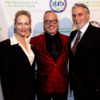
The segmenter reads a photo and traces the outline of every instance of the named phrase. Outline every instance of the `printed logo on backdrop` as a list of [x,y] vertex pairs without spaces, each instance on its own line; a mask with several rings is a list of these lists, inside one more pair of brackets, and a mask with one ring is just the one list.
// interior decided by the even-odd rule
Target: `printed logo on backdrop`
[[81,0],[77,3],[84,3],[87,7],[91,7],[92,8],[98,10],[97,8],[100,8],[100,0],[86,0],[88,1],[82,0],[81,2]]
[[90,21],[90,22],[93,26],[98,27],[100,28],[100,23],[99,23],[95,21]]
[[28,0],[28,1],[23,0],[25,1],[17,0],[12,1],[6,0],[6,5],[7,3],[9,7],[16,7],[16,8],[20,7],[31,8],[35,8],[35,7],[38,3],[38,1],[36,0],[32,1]]
[[62,12],[66,9],[67,5],[67,1],[65,0],[50,0],[49,5],[51,9],[52,10],[57,13],[61,13]]

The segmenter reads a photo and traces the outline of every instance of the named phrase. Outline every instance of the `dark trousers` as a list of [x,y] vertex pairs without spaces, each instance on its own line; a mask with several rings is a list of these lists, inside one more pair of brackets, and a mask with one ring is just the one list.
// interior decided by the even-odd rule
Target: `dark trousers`
[[74,89],[74,96],[75,100],[100,100],[100,91],[96,91],[90,94],[86,95],[82,95],[78,90],[76,92]]
[[53,99],[54,100],[67,100],[67,93],[58,93],[52,92],[54,93],[38,93],[37,98],[37,100],[51,100],[52,97]]

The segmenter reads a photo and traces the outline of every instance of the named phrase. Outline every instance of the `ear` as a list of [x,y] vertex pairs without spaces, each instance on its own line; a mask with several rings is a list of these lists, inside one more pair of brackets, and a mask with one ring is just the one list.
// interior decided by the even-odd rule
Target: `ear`
[[31,29],[31,24],[30,27]]
[[14,24],[14,33],[16,33],[16,26]]
[[43,27],[45,23],[46,22],[43,22]]
[[89,19],[89,14],[87,14],[87,19]]
[[59,25],[59,20],[58,22],[58,27]]

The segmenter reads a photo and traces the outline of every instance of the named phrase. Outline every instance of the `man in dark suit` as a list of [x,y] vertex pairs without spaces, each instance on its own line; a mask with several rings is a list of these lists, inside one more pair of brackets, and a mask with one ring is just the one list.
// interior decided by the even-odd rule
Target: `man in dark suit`
[[51,100],[51,96],[53,99],[54,100],[67,100],[67,67],[68,55],[68,51],[69,37],[62,34],[58,32],[58,28],[59,24],[57,16],[55,12],[51,11],[46,11],[44,15],[44,23],[43,21],[44,26],[45,34],[34,37],[31,40],[32,46],[33,44],[34,51],[36,55],[37,63],[38,67],[37,71],[38,85],[38,100]]
[[71,87],[73,88],[74,92],[75,100],[100,100],[100,60],[99,62],[100,56],[100,28],[95,27],[90,24],[89,22],[89,18],[90,12],[88,8],[83,4],[79,4],[77,3],[73,6],[72,11],[72,18],[74,23],[77,28],[77,30],[73,31],[70,36],[71,37],[70,46],[70,56],[69,54],[70,59],[69,68],[70,66],[70,71]]

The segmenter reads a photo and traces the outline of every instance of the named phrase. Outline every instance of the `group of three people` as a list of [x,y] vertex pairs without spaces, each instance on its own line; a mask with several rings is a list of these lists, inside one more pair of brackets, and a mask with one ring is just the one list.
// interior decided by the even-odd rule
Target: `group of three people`
[[[67,100],[67,89],[68,84],[67,73],[67,67],[68,57],[69,59],[69,65],[70,71],[69,73],[70,77],[71,89],[75,90],[74,91],[74,94],[75,100],[100,100],[100,76],[99,72],[100,66],[99,67],[100,47],[100,28],[96,28],[89,23],[90,10],[83,4],[77,3],[73,6],[72,11],[72,18],[74,23],[77,28],[77,30],[73,31],[69,37],[62,34],[58,31],[59,23],[58,18],[55,12],[51,11],[46,11],[44,15],[44,19],[43,24],[45,33],[32,38],[29,42],[25,35],[30,32],[31,26],[31,16],[29,12],[24,10],[19,11],[16,13],[14,22],[15,26],[15,33],[11,38],[1,42],[0,45],[0,71],[1,81],[4,97],[5,100],[34,100],[35,98],[35,93],[37,90],[37,99],[40,100],[51,100],[52,97],[53,99],[54,100]],[[37,81],[35,81],[35,73],[34,69],[35,65],[35,60],[36,60],[38,68],[37,69]],[[79,32],[77,31],[81,31],[79,37]]]

